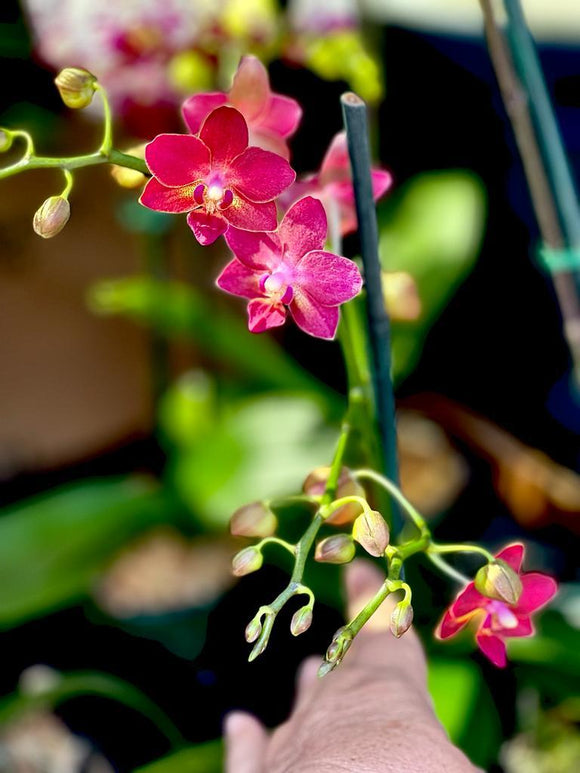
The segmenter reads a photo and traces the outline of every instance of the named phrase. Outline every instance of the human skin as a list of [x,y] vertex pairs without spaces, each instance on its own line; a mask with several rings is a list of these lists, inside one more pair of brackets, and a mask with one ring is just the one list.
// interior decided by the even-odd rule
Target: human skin
[[[298,675],[295,705],[287,721],[271,733],[251,714],[232,712],[225,720],[226,773],[407,773],[473,773],[477,770],[458,748],[452,745],[434,713],[426,682],[426,661],[420,641],[412,628],[400,639],[395,639],[389,629],[388,622],[392,605],[385,603],[358,635],[340,666],[322,679],[316,677],[321,658],[309,658],[302,665]],[[374,594],[384,579],[373,564],[356,560],[346,568],[345,578],[349,617],[353,616]]]

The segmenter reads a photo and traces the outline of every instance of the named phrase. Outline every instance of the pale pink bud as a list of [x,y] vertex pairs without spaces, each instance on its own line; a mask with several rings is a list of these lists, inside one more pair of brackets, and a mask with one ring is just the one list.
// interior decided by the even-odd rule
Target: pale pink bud
[[[339,477],[334,499],[338,499],[347,496],[358,496],[366,499],[366,492],[357,480],[352,476],[352,472],[346,467],[342,467]],[[316,467],[304,481],[303,490],[307,495],[320,495],[324,493],[330,472],[330,467]],[[352,522],[362,511],[362,507],[356,503],[350,503],[342,506],[333,512],[324,522],[336,525],[341,525]]]
[[252,546],[248,546],[236,554],[232,561],[232,570],[234,575],[240,577],[256,571],[261,568],[263,561],[263,557],[260,551],[256,548]]
[[315,551],[315,560],[322,562],[336,564],[341,564],[350,562],[355,557],[355,546],[351,536],[346,534],[339,534],[322,539],[317,545]]
[[381,276],[382,282],[382,289],[386,308],[392,320],[399,321],[411,321],[417,319],[421,313],[421,302],[415,281],[411,275],[406,272],[382,272]]
[[511,605],[516,605],[522,592],[522,583],[519,575],[507,563],[500,559],[492,561],[480,568],[475,577],[474,582],[476,589],[483,595],[487,597],[503,601]]
[[88,106],[92,101],[97,82],[96,77],[86,70],[81,68],[73,67],[69,67],[62,70],[54,80],[64,104],[68,107],[74,109],[80,109]]
[[397,638],[401,637],[410,627],[412,623],[414,614],[412,605],[403,601],[398,603],[392,613],[390,621],[390,629],[393,635]]
[[383,555],[385,550],[389,543],[390,534],[387,524],[382,516],[378,511],[370,510],[359,515],[354,523],[352,535],[355,540],[372,556],[379,557]]
[[70,217],[70,205],[67,199],[61,196],[52,196],[45,200],[34,216],[33,221],[33,228],[36,234],[46,239],[54,237],[64,228]]
[[230,531],[234,536],[257,537],[262,538],[272,536],[275,532],[278,524],[276,516],[263,502],[257,501],[244,506],[235,511],[230,521]]
[[313,612],[311,606],[304,606],[295,612],[291,620],[290,629],[293,636],[298,636],[308,630],[311,625],[313,618]]
[[260,635],[262,631],[262,624],[258,618],[253,618],[247,626],[245,630],[245,638],[248,643],[252,643],[257,640]]

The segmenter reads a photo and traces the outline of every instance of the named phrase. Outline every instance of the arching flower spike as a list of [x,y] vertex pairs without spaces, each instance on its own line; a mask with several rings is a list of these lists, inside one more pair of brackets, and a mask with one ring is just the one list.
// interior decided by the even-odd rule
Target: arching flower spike
[[506,667],[506,650],[505,639],[511,637],[525,637],[533,635],[534,631],[530,615],[546,604],[557,592],[557,583],[552,577],[534,572],[521,574],[521,568],[525,547],[519,543],[508,546],[498,553],[496,558],[505,562],[520,575],[522,591],[517,603],[511,604],[484,596],[477,590],[472,582],[460,593],[446,612],[436,631],[437,638],[444,639],[454,636],[469,622],[480,614],[482,618],[475,637],[479,648],[493,664],[499,667]]
[[218,92],[197,94],[190,97],[183,103],[182,113],[187,126],[193,134],[197,133],[208,114],[214,109],[225,104],[230,104],[241,112],[248,124],[251,144],[277,153],[286,158],[290,157],[286,140],[296,131],[302,115],[302,110],[299,104],[291,98],[271,92],[267,69],[255,56],[247,55],[242,58],[233,80],[232,87],[228,93]]
[[[340,223],[340,230],[343,235],[356,231],[357,225],[354,192],[346,136],[346,132],[339,132],[333,139],[324,158],[320,171],[296,182],[283,196],[283,201],[289,204],[306,195],[314,196],[322,201],[330,219],[332,209],[336,207]],[[374,201],[378,199],[391,187],[392,177],[388,171],[372,167],[371,173]]]
[[289,208],[276,233],[252,233],[229,229],[226,239],[235,256],[217,279],[217,285],[228,293],[248,298],[249,330],[258,333],[285,323],[287,307],[299,327],[310,335],[331,340],[335,335],[339,319],[339,306],[358,294],[362,285],[362,279],[356,264],[348,259],[323,250],[327,232],[327,221],[323,206],[316,198],[305,197]]
[[295,174],[286,160],[271,152],[255,147],[248,147],[248,131],[246,123],[240,112],[230,107],[224,106],[212,111],[203,124],[198,137],[178,134],[161,134],[145,147],[145,159],[153,176],[148,182],[140,198],[140,203],[153,210],[172,213],[188,213],[187,222],[201,245],[211,244],[232,225],[239,229],[253,231],[274,231],[277,223],[275,198],[295,179]]

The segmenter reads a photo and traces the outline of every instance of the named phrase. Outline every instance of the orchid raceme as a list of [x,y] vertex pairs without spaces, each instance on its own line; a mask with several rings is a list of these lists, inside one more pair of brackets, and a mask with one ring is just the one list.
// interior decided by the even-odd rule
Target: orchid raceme
[[233,80],[232,87],[228,93],[218,92],[197,94],[190,97],[183,104],[182,111],[184,119],[189,129],[193,134],[197,133],[208,114],[217,107],[228,104],[239,110],[247,121],[251,144],[277,153],[288,159],[289,152],[286,140],[296,131],[302,115],[302,110],[296,100],[271,92],[268,73],[265,67],[256,57],[249,55],[242,58]]
[[235,256],[217,279],[217,285],[225,291],[248,299],[249,330],[258,333],[285,323],[287,307],[299,327],[309,335],[330,340],[335,335],[339,319],[339,306],[357,295],[362,287],[362,279],[356,264],[348,259],[323,250],[327,232],[327,221],[323,206],[316,198],[305,197],[289,208],[276,233],[249,233],[233,228],[228,231],[226,239]]
[[455,635],[469,622],[479,616],[482,617],[475,638],[480,649],[493,664],[499,667],[506,667],[506,650],[505,639],[511,637],[525,637],[533,635],[534,631],[530,615],[546,604],[557,592],[557,583],[552,577],[534,572],[520,573],[524,554],[524,546],[520,544],[507,545],[495,558],[503,561],[521,576],[522,592],[516,604],[511,604],[484,596],[477,590],[472,582],[460,593],[446,612],[436,631],[437,638],[446,639]]
[[[306,194],[322,200],[330,220],[336,210],[340,223],[340,229],[342,236],[355,231],[357,226],[354,191],[352,180],[346,136],[346,132],[339,132],[333,139],[327,151],[319,172],[296,182],[283,196],[283,202],[290,203]],[[378,199],[391,187],[392,177],[388,171],[372,167],[371,174],[374,200]]]
[[161,134],[145,147],[145,159],[153,177],[148,182],[140,198],[142,205],[157,211],[173,213],[188,213],[187,222],[201,245],[211,244],[232,225],[239,229],[251,231],[274,231],[277,225],[276,206],[274,199],[295,179],[295,173],[285,159],[271,152],[255,147],[248,147],[248,128],[245,120],[239,111],[226,105],[211,112],[202,125],[198,136],[174,134]]

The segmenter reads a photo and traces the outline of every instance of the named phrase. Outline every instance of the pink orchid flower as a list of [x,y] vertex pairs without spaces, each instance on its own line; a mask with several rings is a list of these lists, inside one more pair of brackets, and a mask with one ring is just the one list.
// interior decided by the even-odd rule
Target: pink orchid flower
[[[320,171],[295,183],[283,196],[283,203],[287,205],[307,194],[322,200],[331,223],[336,211],[340,224],[340,230],[343,236],[356,230],[357,224],[355,201],[346,136],[346,132],[339,132],[333,139],[325,155]],[[373,167],[371,172],[374,200],[379,198],[391,187],[392,177],[389,172]]]
[[535,634],[530,616],[552,598],[557,590],[557,583],[552,577],[535,572],[520,574],[525,547],[521,544],[512,544],[500,551],[495,557],[504,561],[516,572],[521,575],[522,589],[521,595],[516,604],[511,604],[484,596],[477,590],[472,582],[460,593],[446,612],[436,631],[436,638],[445,639],[455,635],[470,621],[479,614],[483,615],[475,637],[480,650],[498,667],[506,667],[506,650],[505,639],[511,637],[526,637]]
[[251,144],[277,153],[285,158],[289,158],[289,151],[286,141],[296,130],[302,115],[302,109],[294,99],[271,92],[267,69],[255,56],[247,55],[242,58],[233,80],[232,87],[228,93],[219,92],[198,94],[190,97],[183,103],[182,111],[185,122],[192,134],[196,134],[210,111],[226,103],[239,110],[248,122]]
[[350,260],[323,250],[327,232],[327,221],[323,206],[316,198],[305,197],[289,208],[276,233],[249,233],[230,228],[225,239],[236,257],[224,268],[216,284],[226,292],[249,299],[248,310],[250,331],[258,333],[285,323],[287,307],[298,326],[309,335],[330,340],[335,335],[339,319],[339,305],[351,299],[360,292],[362,279],[356,264]]
[[199,135],[161,134],[146,146],[145,159],[153,176],[147,183],[140,198],[140,203],[153,210],[172,213],[188,213],[187,222],[201,245],[211,244],[231,226],[247,231],[274,231],[277,225],[277,214],[274,199],[295,179],[295,173],[286,160],[271,152],[255,147],[248,147],[248,130],[246,122],[240,112],[224,105],[211,112],[201,127]]

